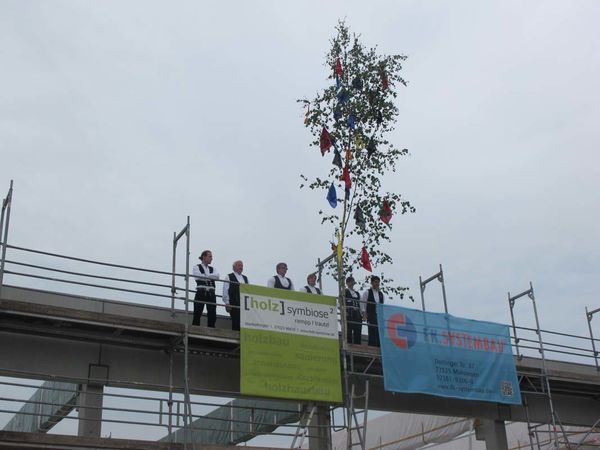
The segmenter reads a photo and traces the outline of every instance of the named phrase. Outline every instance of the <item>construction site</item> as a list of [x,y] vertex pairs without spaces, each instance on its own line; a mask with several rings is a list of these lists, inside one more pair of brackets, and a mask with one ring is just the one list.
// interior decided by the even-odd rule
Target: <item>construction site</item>
[[200,450],[257,449],[364,450],[600,450],[600,232],[600,131],[600,53],[597,48],[600,5],[597,0],[471,1],[213,2],[0,0],[0,204],[0,450]]
[[[511,311],[511,338],[522,403],[515,405],[385,391],[383,384],[383,368],[379,348],[347,343],[341,336],[346,315],[338,314],[340,367],[344,401],[334,404],[242,396],[240,392],[240,332],[231,330],[225,311],[219,311],[219,327],[191,326],[192,295],[188,221],[172,235],[172,272],[143,267],[127,266],[19,246],[10,242],[11,205],[15,202],[12,183],[2,203],[0,281],[1,352],[1,415],[0,448],[111,449],[167,449],[224,448],[239,445],[258,447],[328,449],[407,449],[428,448],[451,449],[590,449],[600,447],[600,375],[593,320],[599,309],[584,310],[589,332],[578,336],[540,328],[533,284],[516,295],[507,294],[506,306]],[[442,266],[437,274],[419,279],[422,310],[426,307],[426,289],[441,288],[446,313],[448,309]],[[519,318],[533,314],[536,328],[519,326]],[[47,289],[29,288],[32,279],[42,283]],[[78,270],[66,270],[63,261],[74,263]],[[326,261],[318,260],[318,271]],[[123,295],[134,300],[119,300]]]

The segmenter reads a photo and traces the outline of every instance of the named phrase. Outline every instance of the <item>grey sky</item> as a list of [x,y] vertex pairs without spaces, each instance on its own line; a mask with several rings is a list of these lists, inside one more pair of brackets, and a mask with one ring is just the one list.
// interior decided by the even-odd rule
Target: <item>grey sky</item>
[[[597,45],[600,4],[594,1],[516,1],[234,2],[0,1],[0,6],[0,187],[4,196],[11,178],[16,183],[10,237],[13,244],[88,258],[165,269],[170,266],[171,236],[191,215],[193,261],[205,247],[214,250],[214,264],[224,275],[234,259],[243,258],[250,280],[263,285],[279,260],[287,260],[294,283],[301,285],[318,258],[328,255],[331,230],[320,226],[316,210],[329,207],[322,195],[299,190],[299,172],[317,176],[329,170],[331,157],[321,158],[302,122],[304,113],[294,101],[326,87],[328,71],[322,64],[338,18],[343,18],[367,45],[378,45],[382,52],[408,54],[403,75],[410,85],[399,90],[400,117],[392,142],[412,152],[384,185],[410,199],[418,211],[414,216],[394,216],[390,253],[396,261],[390,272],[418,298],[418,275],[429,276],[444,264],[450,311],[458,316],[508,322],[507,291],[520,292],[533,280],[543,327],[585,335],[584,306],[600,307],[596,284],[600,270],[599,187],[600,58]],[[439,289],[431,284],[426,297],[432,310],[442,310]],[[531,323],[528,307],[520,304],[523,324]]]

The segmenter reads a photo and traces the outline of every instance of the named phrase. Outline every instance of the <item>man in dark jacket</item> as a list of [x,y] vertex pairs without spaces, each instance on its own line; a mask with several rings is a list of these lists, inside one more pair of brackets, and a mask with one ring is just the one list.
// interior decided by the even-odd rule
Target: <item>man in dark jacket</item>
[[363,318],[367,321],[368,327],[368,345],[379,347],[380,345],[377,320],[376,303],[384,304],[384,298],[383,293],[379,290],[380,286],[380,277],[373,275],[371,278],[371,287],[363,293],[361,307],[363,314]]
[[283,262],[281,262],[276,265],[276,275],[270,278],[267,283],[267,286],[271,288],[285,289],[288,290],[294,290],[293,284],[290,278],[286,277],[287,269],[288,271],[287,264]]
[[211,250],[204,250],[200,257],[201,263],[193,266],[192,275],[195,277],[197,286],[194,301],[193,325],[200,325],[200,321],[205,305],[207,309],[207,327],[215,328],[216,321],[216,307],[215,280],[219,279],[219,272],[211,266],[213,257]]
[[231,317],[232,326],[232,330],[240,330],[240,283],[248,284],[248,278],[242,274],[244,266],[242,260],[236,260],[232,266],[233,272],[227,275],[229,282],[224,282],[223,289],[222,298],[227,310]]
[[362,318],[360,303],[360,294],[354,290],[355,281],[353,277],[349,276],[346,280],[345,300],[346,310],[346,324],[347,342],[353,344],[361,344]]

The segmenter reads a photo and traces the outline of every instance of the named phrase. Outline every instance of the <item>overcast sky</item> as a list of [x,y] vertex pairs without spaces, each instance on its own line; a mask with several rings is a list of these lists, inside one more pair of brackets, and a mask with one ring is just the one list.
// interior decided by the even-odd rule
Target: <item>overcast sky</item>
[[[509,322],[507,291],[521,292],[534,283],[542,328],[587,335],[584,307],[600,308],[597,283],[600,273],[599,191],[600,55],[598,48],[600,5],[597,1],[310,1],[284,2],[0,1],[0,188],[4,197],[11,178],[16,182],[9,240],[12,244],[92,259],[169,270],[172,232],[181,229],[190,215],[193,262],[204,248],[213,249],[215,266],[225,275],[234,259],[243,258],[250,281],[264,285],[280,259],[289,263],[289,276],[300,286],[318,258],[328,256],[332,229],[320,226],[317,209],[329,207],[322,194],[299,190],[299,174],[322,175],[330,168],[330,156],[322,159],[303,123],[303,111],[294,100],[311,96],[328,85],[329,70],[322,65],[338,19],[343,18],[368,46],[378,45],[381,52],[408,54],[403,75],[410,83],[398,91],[399,121],[390,141],[411,152],[384,185],[403,194],[418,209],[415,215],[393,218],[392,244],[386,249],[396,261],[390,273],[418,299],[418,277],[433,275],[443,263],[450,312],[463,317]],[[432,283],[425,294],[429,309],[442,311],[440,288]],[[519,304],[520,323],[531,324],[530,305]],[[410,306],[406,300],[391,299],[389,303]],[[31,281],[13,278],[8,281],[25,285]]]

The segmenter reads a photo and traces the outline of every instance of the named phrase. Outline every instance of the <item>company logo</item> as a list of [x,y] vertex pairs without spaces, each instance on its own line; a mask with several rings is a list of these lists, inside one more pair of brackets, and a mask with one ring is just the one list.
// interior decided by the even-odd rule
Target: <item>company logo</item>
[[403,313],[394,313],[387,321],[387,333],[389,337],[396,346],[402,349],[406,349],[410,348],[416,343],[417,333],[414,325],[408,316]]
[[293,306],[286,304],[283,300],[265,297],[257,297],[245,295],[243,303],[245,311],[255,310],[267,313],[274,313],[280,315],[288,315],[294,318],[327,319],[335,315],[335,308],[324,305],[315,305]]
[[268,298],[258,299],[254,297],[248,296],[244,296],[244,309],[248,311],[252,309],[269,312],[277,313],[281,315],[285,315],[285,304],[283,300],[274,299]]

